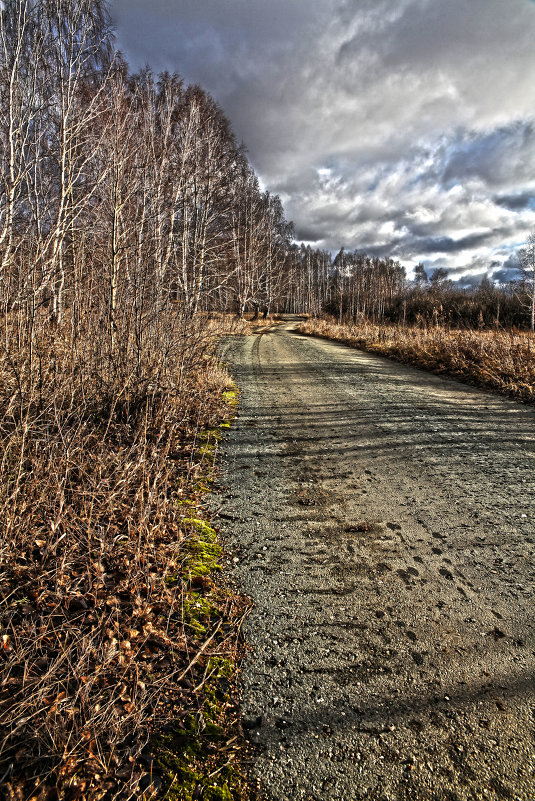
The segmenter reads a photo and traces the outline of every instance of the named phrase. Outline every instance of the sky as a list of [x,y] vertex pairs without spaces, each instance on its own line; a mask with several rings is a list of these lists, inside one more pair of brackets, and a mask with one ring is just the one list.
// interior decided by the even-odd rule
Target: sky
[[148,64],[157,73],[166,69],[209,91],[226,113],[239,140],[243,141],[263,187],[281,196],[287,219],[294,221],[296,240],[336,253],[340,247],[398,260],[409,270],[422,261],[428,270],[447,268],[451,278],[469,286],[485,275],[502,282],[515,276],[515,255],[535,226],[535,2],[531,0],[110,0],[118,44],[134,71]]

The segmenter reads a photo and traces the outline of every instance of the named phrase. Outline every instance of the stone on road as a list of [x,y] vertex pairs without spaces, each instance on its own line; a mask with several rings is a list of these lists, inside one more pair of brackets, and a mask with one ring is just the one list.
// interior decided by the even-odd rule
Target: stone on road
[[241,413],[224,445],[222,530],[236,562],[235,579],[255,603],[245,631],[251,649],[243,671],[243,709],[246,735],[257,747],[252,770],[266,799],[324,800],[485,799],[535,799],[535,649],[533,610],[535,531],[535,410],[513,401],[337,344],[301,336],[287,323],[248,337],[227,340],[224,353],[241,391]]

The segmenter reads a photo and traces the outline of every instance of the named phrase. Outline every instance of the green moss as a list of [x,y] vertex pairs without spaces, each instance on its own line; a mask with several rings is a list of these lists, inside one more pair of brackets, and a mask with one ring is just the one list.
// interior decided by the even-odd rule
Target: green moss
[[155,758],[164,777],[165,797],[174,801],[190,801],[200,797],[214,801],[243,801],[246,797],[243,788],[243,780],[226,753],[221,753],[220,746],[226,736],[225,725],[225,709],[229,699],[228,693],[220,694],[221,679],[225,679],[227,686],[235,670],[230,660],[212,656],[207,662],[206,671],[210,677],[204,686],[202,704],[198,713],[188,715],[181,724],[155,742],[154,747]]
[[186,498],[180,498],[175,501],[177,507],[187,506],[196,508],[197,505],[194,500]]
[[206,479],[206,478],[202,481],[196,482],[193,486],[194,491],[198,494],[204,494],[210,492],[210,488],[208,484],[213,482],[211,478]]
[[211,600],[196,592],[191,591],[184,596],[183,606],[184,622],[194,634],[198,636],[206,634],[207,630],[207,625],[216,612],[214,605]]
[[185,561],[186,578],[190,580],[196,577],[207,577],[214,571],[219,571],[221,567],[218,561],[221,554],[221,547],[217,545],[198,541],[191,541],[186,547],[189,553]]
[[234,675],[234,665],[229,659],[225,659],[221,657],[211,657],[208,661],[208,670],[214,677],[216,679],[224,678],[229,679]]
[[199,434],[199,439],[206,442],[219,441],[222,436],[221,432],[219,428],[214,428],[206,429]]
[[[170,732],[154,741],[152,751],[163,777],[165,797],[171,801],[192,801],[200,797],[214,801],[244,801],[247,797],[242,776],[229,758],[228,752],[220,749],[226,738],[233,738],[228,732],[226,713],[235,666],[231,660],[220,656],[207,656],[201,666],[206,679],[198,695],[199,709],[197,714],[188,714],[180,725],[176,725]],[[190,589],[185,595],[183,603],[184,621],[194,635],[205,636],[221,612],[211,591],[207,594]],[[215,531],[205,524],[212,542],[191,541],[188,545],[197,560],[200,554],[206,559],[213,558],[220,553],[220,547],[215,540]]]
[[224,391],[222,394],[222,398],[224,402],[228,407],[233,408],[237,406],[239,398],[238,397],[238,392],[236,388],[235,388]]
[[216,532],[206,521],[195,517],[184,518],[183,522],[186,526],[194,528],[197,532],[200,535],[212,542],[215,542],[216,538]]
[[200,456],[206,461],[213,463],[215,459],[215,454],[214,449],[210,446],[201,446],[198,451]]
[[[233,740],[233,735],[229,733],[228,703],[231,684],[235,671],[235,663],[220,656],[207,655],[198,663],[206,679],[196,696],[199,710],[188,715],[170,731],[153,742],[152,751],[163,777],[162,795],[170,801],[193,801],[198,798],[208,801],[244,801],[247,797],[243,780],[228,751],[222,748],[226,739]],[[215,529],[205,520],[195,514],[199,501],[181,498],[176,505],[185,507],[182,523],[186,536],[183,546],[184,557],[180,576],[165,578],[168,586],[184,582],[183,607],[184,624],[194,639],[203,640],[222,616],[221,591],[214,589],[210,583],[196,582],[221,569],[219,563],[222,551]],[[207,429],[200,434],[197,452],[201,458],[203,474],[190,486],[195,494],[200,495],[209,491],[218,443],[225,429],[230,428],[231,422],[228,418],[215,428]],[[238,402],[238,393],[234,388],[221,393],[230,418]],[[227,634],[220,633],[221,643]]]

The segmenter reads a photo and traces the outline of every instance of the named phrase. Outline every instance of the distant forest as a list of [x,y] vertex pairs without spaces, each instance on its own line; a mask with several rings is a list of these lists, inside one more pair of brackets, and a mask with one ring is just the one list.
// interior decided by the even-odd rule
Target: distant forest
[[279,197],[261,189],[257,178],[220,107],[200,86],[186,86],[179,76],[165,73],[155,77],[148,69],[133,76],[124,60],[115,54],[107,4],[101,0],[38,0],[31,2],[5,2],[2,17],[0,93],[0,146],[2,162],[0,193],[0,303],[3,316],[15,311],[27,322],[40,316],[59,326],[67,313],[74,331],[82,324],[98,330],[112,351],[118,338],[139,338],[168,309],[179,305],[186,316],[202,311],[245,313],[295,312],[411,323],[441,322],[455,326],[528,325],[529,287],[496,287],[486,280],[474,290],[460,291],[440,269],[428,277],[420,264],[414,281],[408,281],[399,262],[341,250],[333,261],[330,253],[296,244]]

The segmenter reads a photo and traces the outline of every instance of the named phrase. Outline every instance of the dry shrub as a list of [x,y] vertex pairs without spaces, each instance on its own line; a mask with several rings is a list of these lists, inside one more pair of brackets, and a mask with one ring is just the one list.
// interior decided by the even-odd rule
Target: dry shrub
[[[182,319],[159,321],[161,342],[168,343],[155,351],[150,342],[127,356],[107,353],[88,331],[73,341],[68,320],[60,329],[36,325],[27,336],[13,324],[0,350],[0,600],[2,679],[0,685],[0,783],[9,798],[66,798],[137,797],[135,787],[143,769],[139,761],[152,735],[191,704],[178,683],[204,643],[183,616],[191,586],[188,580],[188,544],[195,533],[188,521],[197,501],[193,482],[210,468],[194,444],[200,430],[221,420],[226,374],[211,360],[211,339],[204,324]],[[206,636],[237,613],[233,598],[207,585],[220,618],[207,620]],[[211,643],[219,654],[235,647],[231,631],[225,644],[220,636]]]
[[212,312],[205,315],[207,329],[216,332],[219,336],[224,335],[249,335],[254,333],[258,329],[270,326],[282,320],[281,316],[276,314],[270,315],[265,319],[262,314],[256,319],[252,316],[239,318],[234,314],[219,312]]
[[320,336],[342,342],[368,351],[375,352],[434,371],[453,375],[471,383],[491,388],[529,402],[535,401],[535,336],[530,332],[499,330],[488,331],[462,330],[451,330],[441,327],[406,327],[391,325],[378,325],[365,321],[355,324],[340,325],[331,319],[310,319],[300,326],[300,332]]

